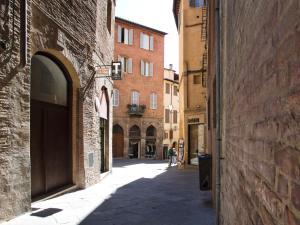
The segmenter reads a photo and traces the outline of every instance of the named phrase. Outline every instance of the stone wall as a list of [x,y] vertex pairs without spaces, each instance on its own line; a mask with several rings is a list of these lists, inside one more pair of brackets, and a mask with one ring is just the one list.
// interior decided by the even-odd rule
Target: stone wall
[[[69,61],[73,66],[79,78],[81,88],[86,87],[88,80],[93,72],[88,69],[88,64],[96,66],[106,64],[111,64],[113,57],[113,32],[109,33],[106,24],[106,13],[107,1],[85,1],[75,0],[66,2],[62,1],[51,1],[50,5],[48,1],[39,1],[37,0],[33,2],[32,12],[33,11],[32,47],[33,53],[47,49],[54,49],[61,52]],[[78,164],[77,185],[84,187],[94,184],[100,181],[100,151],[99,134],[100,120],[95,107],[95,98],[100,95],[102,86],[105,86],[110,100],[112,87],[112,82],[107,79],[96,79],[93,85],[87,92],[83,101],[79,100],[79,106],[80,110],[79,115],[79,144],[78,148],[79,154]],[[110,116],[107,129],[110,129],[106,137],[107,151],[111,151],[111,133],[112,114]],[[114,17],[114,5],[112,2],[112,14]],[[114,27],[114,18],[112,18],[112,30]],[[110,112],[112,111],[112,107],[110,107]],[[80,13],[77,12],[80,8]],[[75,150],[74,154],[78,153]]]
[[257,225],[296,225],[300,224],[300,110],[300,9],[299,0],[276,1],[270,0],[256,1],[230,0],[225,2],[222,8],[223,18],[222,24],[223,80],[223,155],[221,174],[221,224],[232,225],[252,224]]
[[[113,58],[114,16],[114,1],[112,1],[112,33],[108,32],[106,22],[106,9],[107,1],[98,1],[94,0],[88,1],[75,0],[67,1],[59,1],[27,0],[28,25],[27,29],[28,36],[27,41],[28,59],[26,68],[17,70],[20,62],[20,13],[19,0],[12,1],[6,0],[0,2],[0,108],[0,221],[9,219],[24,212],[30,210],[31,197],[30,150],[30,58],[38,52],[45,52],[59,59],[64,59],[60,63],[74,71],[77,80],[71,82],[78,83],[78,87],[84,88],[92,72],[88,68],[88,64],[95,65],[110,64]],[[110,102],[112,90],[112,81],[107,79],[98,79],[88,92],[84,101],[80,101],[79,96],[80,90],[74,88],[72,99],[73,104],[72,125],[73,171],[73,183],[79,187],[85,187],[100,181],[99,126],[99,117],[95,107],[95,96],[99,95],[102,87],[106,86]],[[111,141],[112,113],[111,103],[109,102],[109,120],[107,124],[107,134],[105,143],[107,160],[106,165],[107,170],[111,169],[111,154],[112,145]],[[94,153],[93,166],[89,162],[89,153]]]
[[[5,219],[24,212],[30,209],[30,157],[29,144],[30,126],[29,121],[30,111],[30,94],[29,61],[24,69],[19,70],[20,58],[20,0],[12,1],[6,0],[0,2],[0,39],[1,43],[0,56],[0,203],[1,207],[0,214],[0,222]],[[27,10],[28,14],[28,32],[30,32],[30,10]],[[30,43],[27,46],[30,53]],[[30,9],[30,1],[27,1]]]

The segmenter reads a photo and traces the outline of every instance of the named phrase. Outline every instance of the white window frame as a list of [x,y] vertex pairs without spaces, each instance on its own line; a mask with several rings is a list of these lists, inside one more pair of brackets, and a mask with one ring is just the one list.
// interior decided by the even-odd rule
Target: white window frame
[[150,96],[150,108],[153,109],[157,109],[157,94],[155,93],[151,93]]
[[127,73],[132,74],[133,70],[133,63],[132,58],[129,58],[125,56],[120,56],[120,54],[118,57],[118,61],[120,61],[122,65],[122,72],[126,72]]
[[133,105],[134,104],[139,105],[139,101],[140,93],[137,91],[132,91],[131,94],[131,104]]
[[154,64],[151,62],[146,61],[142,60],[141,61],[141,75],[144,76],[149,77],[153,77],[154,69]]
[[128,29],[119,25],[118,26],[118,41],[119,43],[123,43],[129,45],[133,45],[133,29]]
[[113,89],[113,105],[114,107],[118,107],[119,105],[119,90],[117,89]]

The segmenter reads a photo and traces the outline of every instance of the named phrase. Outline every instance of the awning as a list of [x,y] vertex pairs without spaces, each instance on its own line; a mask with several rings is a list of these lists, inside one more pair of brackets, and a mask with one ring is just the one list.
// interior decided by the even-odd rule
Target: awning
[[108,107],[106,95],[104,90],[102,90],[102,91],[99,98],[97,96],[95,99],[96,108],[98,113],[99,117],[107,120],[108,118]]

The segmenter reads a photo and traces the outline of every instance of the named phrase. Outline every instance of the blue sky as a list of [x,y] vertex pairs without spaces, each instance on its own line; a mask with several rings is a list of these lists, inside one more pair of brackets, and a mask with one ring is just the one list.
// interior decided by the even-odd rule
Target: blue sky
[[170,63],[174,65],[174,68],[178,73],[178,36],[177,29],[175,23],[173,14],[172,9],[173,0],[116,0],[116,16],[147,26],[169,33],[165,37],[165,49],[164,64],[167,69]]

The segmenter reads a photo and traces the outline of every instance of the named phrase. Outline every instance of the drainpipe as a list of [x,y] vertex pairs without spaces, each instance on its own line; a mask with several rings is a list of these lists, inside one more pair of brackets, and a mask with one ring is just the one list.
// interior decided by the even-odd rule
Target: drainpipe
[[220,173],[221,165],[220,165],[222,141],[221,136],[221,97],[222,99],[221,92],[221,58],[220,54],[221,50],[221,22],[220,18],[221,0],[215,0],[215,17],[216,21],[215,22],[216,28],[215,33],[216,31],[216,37],[215,41],[216,53],[216,224],[219,225],[220,223],[220,195],[221,177]]

